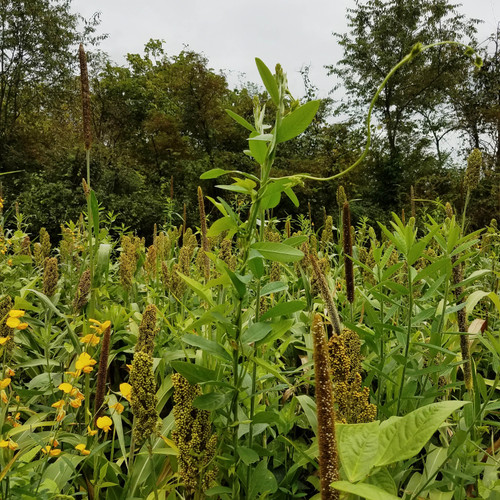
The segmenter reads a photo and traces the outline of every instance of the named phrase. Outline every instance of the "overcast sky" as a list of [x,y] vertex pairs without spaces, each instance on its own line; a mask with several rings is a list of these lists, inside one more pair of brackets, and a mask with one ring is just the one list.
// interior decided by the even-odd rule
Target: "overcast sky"
[[[73,0],[73,9],[88,18],[97,11],[101,13],[100,32],[109,34],[108,39],[102,42],[101,47],[118,64],[125,64],[124,56],[128,53],[142,53],[144,45],[150,38],[164,39],[167,54],[176,55],[187,45],[194,51],[203,53],[208,59],[210,67],[216,70],[224,70],[232,86],[237,85],[242,73],[244,81],[261,82],[254,64],[254,57],[260,57],[271,68],[279,61],[288,74],[291,92],[297,96],[303,95],[303,86],[299,71],[305,65],[310,65],[310,79],[320,90],[320,95],[325,96],[334,84],[332,77],[328,77],[324,65],[336,63],[341,57],[341,52],[336,44],[333,32],[347,32],[346,9],[355,6],[355,0],[249,0]],[[475,17],[485,21],[479,28],[479,40],[485,40],[500,20],[500,0],[463,0],[461,11],[469,17]]]

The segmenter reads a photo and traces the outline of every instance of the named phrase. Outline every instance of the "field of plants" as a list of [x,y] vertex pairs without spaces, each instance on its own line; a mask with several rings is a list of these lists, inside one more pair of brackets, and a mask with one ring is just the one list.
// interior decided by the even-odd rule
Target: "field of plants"
[[[255,174],[214,168],[201,176],[204,180],[215,179],[224,197],[210,198],[198,188],[199,226],[157,225],[146,240],[114,222],[116,216],[101,207],[91,184],[91,129],[86,127],[87,177],[82,186],[87,202],[78,221],[62,221],[59,242],[45,230],[29,235],[21,208],[0,198],[0,496],[3,500],[54,499],[277,499],[495,499],[500,498],[499,462],[500,304],[499,283],[500,231],[494,218],[488,227],[474,232],[467,231],[467,205],[475,203],[471,193],[477,183],[482,160],[479,149],[470,153],[464,187],[467,194],[464,212],[457,215],[450,203],[413,200],[409,213],[393,214],[391,225],[370,226],[365,219],[351,226],[350,208],[354,203],[336,178],[320,179],[304,174],[274,178],[272,168],[278,146],[304,132],[318,111],[319,101],[300,103],[291,97],[284,72],[278,64],[275,75],[257,58],[258,69],[277,114],[273,124],[265,124],[265,105],[255,100],[253,124],[229,110],[228,114],[250,133],[248,154],[258,163]],[[303,182],[328,181],[337,192],[337,206],[324,208],[324,221],[314,224],[307,215],[279,220],[272,215],[283,196],[298,204],[293,188]],[[81,50],[84,121],[89,112],[85,59]],[[417,46],[392,72],[427,48]],[[370,114],[367,125],[369,148]]]

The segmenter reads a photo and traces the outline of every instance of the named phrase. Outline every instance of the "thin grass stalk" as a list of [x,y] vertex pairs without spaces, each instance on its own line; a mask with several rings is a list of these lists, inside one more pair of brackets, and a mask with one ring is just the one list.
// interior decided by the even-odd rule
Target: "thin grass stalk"
[[404,359],[400,385],[399,389],[397,405],[396,415],[398,417],[401,406],[401,402],[406,372],[408,361],[409,350],[411,338],[412,321],[413,307],[413,292],[411,271],[411,267],[407,262],[407,274],[409,295],[408,314],[408,322],[406,340],[405,348],[404,353]]
[[346,282],[347,299],[351,305],[351,322],[352,320],[352,305],[354,301],[355,288],[354,279],[354,270],[352,258],[352,249],[351,226],[350,210],[348,201],[345,201],[343,205],[343,239],[344,261],[345,278]]

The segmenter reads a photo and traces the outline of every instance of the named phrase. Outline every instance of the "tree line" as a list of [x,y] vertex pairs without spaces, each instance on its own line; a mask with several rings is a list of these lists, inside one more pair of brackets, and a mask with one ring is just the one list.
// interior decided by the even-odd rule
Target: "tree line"
[[[186,49],[177,54],[169,54],[160,40],[149,40],[142,54],[127,54],[126,64],[120,67],[99,51],[99,19],[84,20],[72,11],[71,0],[7,0],[0,5],[0,172],[17,172],[1,177],[1,197],[5,199],[4,216],[17,202],[28,226],[35,233],[42,225],[57,235],[61,222],[77,218],[85,203],[80,181],[86,175],[76,51],[80,41],[86,45],[90,63],[93,143],[91,153],[92,182],[106,217],[117,225],[150,235],[154,223],[180,223],[185,208],[189,224],[196,225],[196,188],[200,183],[208,196],[222,196],[211,181],[199,181],[200,174],[215,167],[252,171],[257,164],[242,152],[248,147],[244,131],[224,112],[229,108],[252,122],[254,101],[266,102],[265,91],[250,83],[231,89],[224,74],[211,69],[205,55]],[[467,155],[475,147],[483,152],[482,178],[471,198],[470,211],[472,226],[482,226],[500,212],[500,29],[478,47],[483,66],[476,68],[460,46],[438,46],[397,72],[381,94],[375,109],[374,143],[367,162],[342,180],[356,219],[386,220],[392,211],[410,210],[410,192],[420,211],[433,212],[436,199],[451,202],[459,212],[465,199],[463,183]],[[273,174],[304,172],[328,176],[349,166],[364,146],[363,122],[369,102],[382,78],[418,42],[429,43],[441,40],[453,40],[475,46],[479,20],[468,18],[447,0],[365,0],[347,12],[349,32],[335,35],[343,50],[343,58],[326,69],[337,78],[343,99],[324,98],[312,127],[281,150]],[[336,187],[310,183],[299,188],[300,212],[321,226],[324,214],[337,214]],[[318,93],[305,68],[303,72],[306,91],[301,100],[314,99]],[[298,215],[295,206],[284,202],[274,216]],[[233,194],[226,198],[240,210],[246,209]],[[267,103],[267,114],[275,114],[271,103]]]

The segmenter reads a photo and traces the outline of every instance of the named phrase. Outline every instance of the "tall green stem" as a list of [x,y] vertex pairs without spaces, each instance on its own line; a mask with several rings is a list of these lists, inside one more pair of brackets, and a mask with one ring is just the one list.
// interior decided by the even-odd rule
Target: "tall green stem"
[[408,279],[409,299],[408,324],[406,342],[404,354],[404,361],[403,368],[399,390],[397,406],[396,415],[399,415],[401,404],[402,395],[408,361],[408,357],[411,338],[412,321],[413,307],[413,293],[412,284],[411,267],[407,260],[407,267],[408,265],[407,274]]

